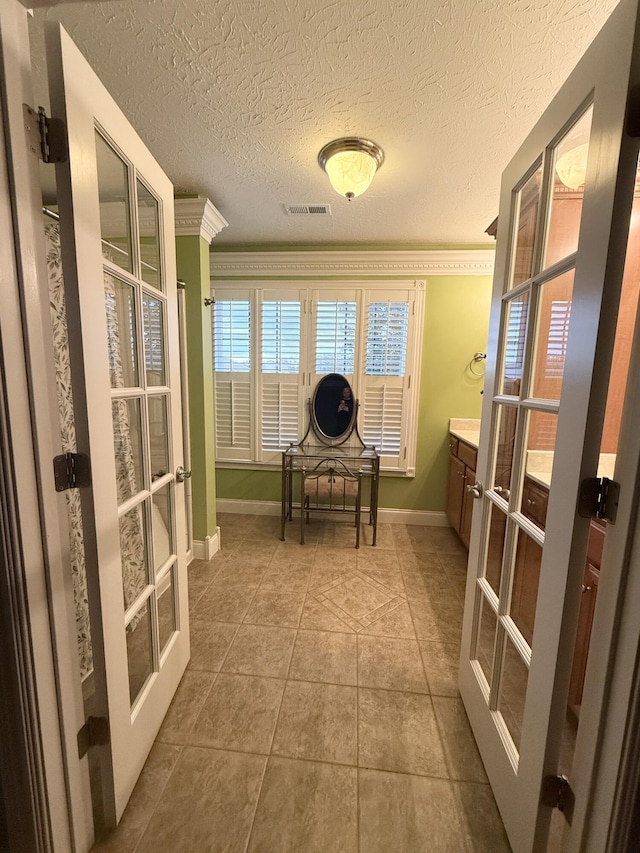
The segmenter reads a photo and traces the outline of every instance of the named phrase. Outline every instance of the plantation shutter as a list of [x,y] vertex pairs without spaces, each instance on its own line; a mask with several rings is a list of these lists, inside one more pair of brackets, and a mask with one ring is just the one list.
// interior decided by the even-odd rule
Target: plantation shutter
[[381,467],[402,469],[406,462],[405,454],[407,421],[411,413],[411,402],[408,392],[407,357],[413,301],[408,291],[400,291],[387,298],[380,292],[368,292],[365,304],[365,321],[364,390],[361,401],[360,419],[361,433],[365,444],[375,446],[381,458]]
[[252,421],[251,304],[248,293],[217,291],[212,316],[214,370],[216,458],[220,461],[250,460],[252,456]]
[[352,386],[355,394],[354,380],[358,355],[358,303],[356,291],[343,288],[331,290],[314,291],[312,300],[313,350],[310,360],[312,365],[311,384],[312,390],[322,377],[330,373],[342,374]]
[[302,299],[299,291],[285,290],[263,290],[261,302],[260,372],[260,396],[261,404],[260,427],[260,438],[261,462],[280,461],[280,453],[291,443],[296,443],[302,438],[303,370],[301,362],[302,318]]

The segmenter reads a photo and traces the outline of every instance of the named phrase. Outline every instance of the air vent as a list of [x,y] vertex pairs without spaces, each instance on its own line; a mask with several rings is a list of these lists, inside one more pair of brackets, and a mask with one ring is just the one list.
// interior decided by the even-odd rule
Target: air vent
[[286,215],[305,216],[315,216],[319,215],[324,216],[331,216],[331,208],[330,204],[285,204],[284,207]]

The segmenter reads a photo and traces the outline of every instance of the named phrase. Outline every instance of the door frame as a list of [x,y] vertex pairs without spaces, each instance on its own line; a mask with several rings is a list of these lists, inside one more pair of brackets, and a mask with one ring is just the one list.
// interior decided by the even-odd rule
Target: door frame
[[4,370],[3,405],[11,443],[9,449],[12,465],[11,483],[14,513],[2,512],[13,525],[12,562],[2,579],[12,585],[15,607],[10,625],[3,625],[3,638],[14,643],[14,663],[24,681],[12,680],[11,698],[20,705],[22,730],[28,732],[30,763],[26,764],[24,751],[15,750],[13,756],[23,780],[28,776],[39,808],[30,810],[30,822],[39,837],[37,846],[28,849],[64,851],[89,849],[94,835],[87,759],[78,757],[77,733],[84,722],[74,609],[71,588],[68,530],[64,495],[55,492],[52,458],[61,452],[55,393],[55,375],[42,221],[38,157],[27,147],[22,103],[33,104],[27,10],[16,0],[0,3],[0,53],[4,84],[2,92],[3,156],[0,171],[0,219],[4,224],[3,234],[13,234],[13,242],[2,244],[2,268],[8,276],[0,291],[0,323],[4,362],[11,356],[11,370]]

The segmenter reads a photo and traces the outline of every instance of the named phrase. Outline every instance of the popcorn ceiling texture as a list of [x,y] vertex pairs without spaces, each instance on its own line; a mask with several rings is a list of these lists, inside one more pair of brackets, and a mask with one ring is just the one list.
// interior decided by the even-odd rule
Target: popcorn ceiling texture
[[[487,242],[484,231],[497,213],[501,171],[613,9],[616,0],[514,0],[232,0],[109,0],[66,4],[35,15],[34,54],[42,55],[41,19],[60,19],[179,191],[208,196],[230,224],[216,242],[311,242],[454,244]],[[341,135],[359,135],[373,139],[385,149],[386,159],[369,192],[349,204],[334,193],[316,160],[321,145]],[[284,203],[331,203],[332,217],[286,217]]]

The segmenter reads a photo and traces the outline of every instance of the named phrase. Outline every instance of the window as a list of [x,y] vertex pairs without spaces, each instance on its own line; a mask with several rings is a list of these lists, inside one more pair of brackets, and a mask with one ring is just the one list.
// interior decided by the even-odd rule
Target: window
[[399,473],[414,473],[419,356],[416,344],[416,327],[423,300],[417,296],[415,285],[396,281],[355,286],[351,283],[338,287],[332,282],[309,289],[298,283],[279,283],[274,287],[255,286],[245,290],[216,283],[212,326],[215,377],[217,462],[279,465],[282,448],[301,439],[308,425],[308,402],[320,378],[328,373],[339,372],[348,379],[359,402],[358,427],[365,443],[375,445],[381,456],[381,468]]

